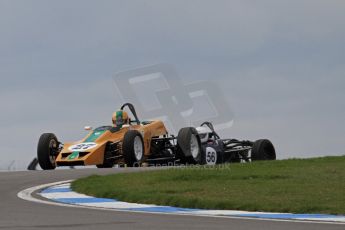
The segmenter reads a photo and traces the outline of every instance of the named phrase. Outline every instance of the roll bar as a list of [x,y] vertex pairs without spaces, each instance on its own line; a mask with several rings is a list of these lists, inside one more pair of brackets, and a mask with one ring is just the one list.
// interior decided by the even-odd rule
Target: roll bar
[[220,139],[219,135],[216,133],[213,125],[211,122],[205,121],[207,122],[203,122],[200,126],[206,126],[210,128],[213,134],[216,138],[216,139]]
[[134,107],[131,103],[126,103],[121,106],[121,110],[124,110],[125,107],[128,107],[135,119],[136,120],[130,121],[132,122],[136,122],[139,126],[140,124],[140,120],[139,120],[137,115],[136,112],[135,108]]

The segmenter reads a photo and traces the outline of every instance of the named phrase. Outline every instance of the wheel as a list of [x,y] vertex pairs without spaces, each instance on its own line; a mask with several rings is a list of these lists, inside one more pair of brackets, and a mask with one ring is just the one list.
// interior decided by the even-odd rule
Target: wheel
[[126,165],[131,167],[136,166],[140,166],[144,159],[144,145],[143,140],[141,135],[138,131],[134,130],[129,130],[125,135],[123,141],[122,149],[125,163]]
[[251,157],[252,161],[261,160],[275,160],[276,158],[275,148],[274,147],[270,140],[265,139],[261,139],[254,142],[251,154]]
[[51,133],[45,133],[41,135],[41,136],[38,143],[37,154],[38,162],[40,166],[43,170],[52,170],[56,168],[56,164],[55,160],[58,153],[58,149],[59,143],[55,135]]
[[177,155],[180,159],[182,163],[186,163],[197,164],[202,163],[201,160],[201,142],[198,134],[196,129],[192,127],[187,127],[181,129],[178,134],[177,140],[177,144],[178,148]]
[[30,163],[28,167],[27,166],[27,170],[36,170],[36,168],[38,164],[38,159],[35,157]]
[[96,165],[97,168],[112,168],[115,164],[115,160],[111,157],[113,156],[110,151],[109,149],[109,145],[107,145],[105,151],[104,155],[103,164]]
[[216,165],[217,163],[218,158],[218,154],[216,150],[214,148],[210,147],[206,147],[206,148],[203,154],[204,158],[203,156],[202,164],[208,165],[213,166],[211,165]]

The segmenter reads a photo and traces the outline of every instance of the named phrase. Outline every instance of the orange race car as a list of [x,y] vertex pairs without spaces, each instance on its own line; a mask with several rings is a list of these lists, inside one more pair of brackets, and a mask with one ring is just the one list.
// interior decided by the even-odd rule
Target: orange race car
[[[103,126],[92,130],[92,127],[85,127],[86,130],[90,130],[90,132],[85,138],[80,141],[61,144],[53,133],[46,133],[42,134],[39,140],[37,154],[38,162],[42,169],[47,170],[55,169],[58,166],[78,166],[95,165],[100,168],[109,168],[114,166],[115,164],[131,166],[140,166],[144,161],[174,160],[180,158],[177,156],[192,156],[201,152],[201,144],[196,129],[191,127],[183,128],[179,133],[179,137],[169,136],[166,128],[163,122],[158,120],[152,121],[140,121],[137,116],[134,106],[129,103],[125,103],[121,109],[113,114],[113,126]],[[125,110],[126,106],[132,114],[134,118],[130,118]]]

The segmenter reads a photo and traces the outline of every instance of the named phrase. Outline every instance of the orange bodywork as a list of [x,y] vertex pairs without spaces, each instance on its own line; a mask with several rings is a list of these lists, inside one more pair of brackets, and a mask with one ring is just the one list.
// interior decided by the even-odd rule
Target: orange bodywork
[[[118,143],[121,147],[123,139],[125,135],[128,130],[137,130],[141,134],[144,144],[144,156],[150,156],[151,152],[151,141],[153,137],[160,137],[168,134],[164,124],[162,121],[152,121],[148,122],[144,122],[139,125],[138,124],[125,126],[113,133],[111,130],[103,130],[98,133],[94,130],[89,133],[83,140],[77,142],[69,143],[65,143],[63,148],[57,156],[56,161],[57,166],[91,165],[98,165],[103,163],[104,157],[105,149],[108,143]],[[91,139],[90,138],[94,139],[91,141],[87,141]],[[109,125],[107,128],[111,128]],[[117,160],[121,162],[121,159]]]

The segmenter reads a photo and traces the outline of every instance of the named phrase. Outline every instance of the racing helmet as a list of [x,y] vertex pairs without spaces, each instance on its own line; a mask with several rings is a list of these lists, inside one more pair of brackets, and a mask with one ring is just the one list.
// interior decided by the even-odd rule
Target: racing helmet
[[129,117],[127,113],[128,112],[122,111],[124,110],[120,110],[118,111],[113,113],[112,118],[113,125],[117,127],[121,127],[125,124],[129,124]]
[[212,140],[212,131],[209,127],[201,126],[202,127],[197,127],[196,129],[199,135],[201,143],[205,143],[209,141],[211,138]]

